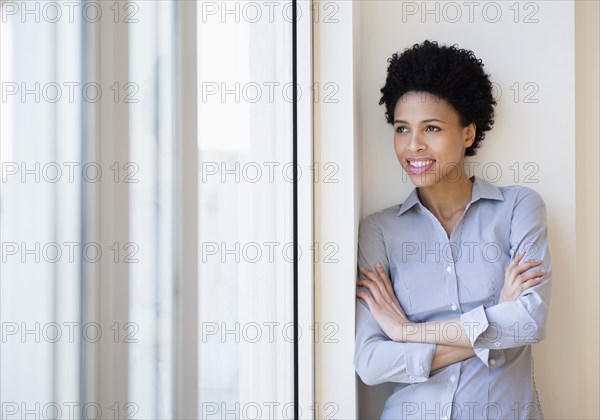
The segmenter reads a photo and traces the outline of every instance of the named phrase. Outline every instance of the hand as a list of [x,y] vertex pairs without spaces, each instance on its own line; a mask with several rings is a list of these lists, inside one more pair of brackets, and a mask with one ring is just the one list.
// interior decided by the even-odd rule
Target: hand
[[534,270],[524,273],[527,270],[533,267],[541,264],[542,260],[532,260],[519,264],[519,263],[525,254],[522,250],[511,262],[505,271],[505,280],[504,285],[500,293],[498,303],[502,303],[515,300],[519,297],[521,293],[529,288],[538,284],[541,282],[541,277],[548,272],[539,270]]
[[361,290],[357,291],[357,296],[366,302],[373,316],[382,329],[389,338],[395,341],[401,341],[402,335],[402,324],[406,324],[410,323],[405,313],[399,303],[392,286],[391,280],[380,263],[375,264],[377,273],[365,268],[360,268],[360,271],[368,278],[357,280],[357,286],[366,287],[369,291]]

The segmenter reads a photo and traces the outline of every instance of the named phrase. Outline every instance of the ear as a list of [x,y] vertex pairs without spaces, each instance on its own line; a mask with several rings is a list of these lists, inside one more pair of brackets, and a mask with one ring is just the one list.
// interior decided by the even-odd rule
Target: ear
[[463,128],[464,139],[464,143],[465,147],[466,148],[470,147],[474,142],[476,134],[476,126],[473,122]]

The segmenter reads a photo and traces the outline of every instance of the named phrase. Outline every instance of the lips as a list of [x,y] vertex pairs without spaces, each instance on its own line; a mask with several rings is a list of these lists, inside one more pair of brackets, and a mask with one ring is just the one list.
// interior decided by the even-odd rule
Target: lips
[[435,165],[436,161],[430,158],[408,158],[407,161],[407,171],[411,174],[420,174],[425,172],[431,169]]

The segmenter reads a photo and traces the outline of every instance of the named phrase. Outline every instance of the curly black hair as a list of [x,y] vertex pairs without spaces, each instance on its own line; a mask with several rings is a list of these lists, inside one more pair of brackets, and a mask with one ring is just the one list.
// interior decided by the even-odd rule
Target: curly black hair
[[484,72],[482,60],[476,58],[472,51],[458,48],[454,45],[450,46],[439,46],[437,42],[426,40],[421,44],[415,44],[410,48],[406,48],[402,54],[394,53],[388,60],[389,65],[385,85],[381,90],[382,96],[378,104],[385,104],[387,123],[394,124],[394,110],[398,100],[408,91],[428,92],[446,100],[459,114],[462,127],[472,123],[476,124],[476,133],[474,143],[465,150],[465,156],[473,156],[485,136],[485,132],[491,130],[494,123],[494,108],[496,104],[489,75]]

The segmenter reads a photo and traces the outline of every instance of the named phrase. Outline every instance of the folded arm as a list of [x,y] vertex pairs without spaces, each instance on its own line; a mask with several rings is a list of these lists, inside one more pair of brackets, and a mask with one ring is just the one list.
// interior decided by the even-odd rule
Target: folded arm
[[[403,343],[392,340],[383,330],[364,301],[357,299],[356,306],[356,327],[354,361],[354,365],[358,374],[366,385],[373,385],[385,382],[391,382],[414,383],[426,381],[431,371],[473,356],[472,351],[468,352],[464,349],[427,343]],[[377,261],[381,262],[383,269],[389,270],[389,265],[382,233],[371,217],[367,217],[360,225],[359,236],[358,262],[361,267],[374,267]]]
[[431,370],[433,371],[449,365],[475,356],[475,353],[472,348],[465,348],[446,345],[436,345],[436,349],[434,355],[431,365]]
[[[522,188],[516,198],[511,225],[510,242],[513,246],[510,251],[512,261],[506,272],[505,286],[501,294],[501,304],[486,308],[482,305],[456,318],[420,323],[413,323],[409,321],[394,294],[388,272],[387,260],[373,270],[363,269],[366,278],[358,281],[358,285],[369,289],[356,292],[367,304],[375,320],[388,337],[397,342],[419,344],[431,344],[470,349],[488,366],[498,366],[504,362],[503,349],[526,345],[540,341],[543,337],[550,299],[552,266],[547,244],[546,219],[545,206],[540,196],[531,189]],[[519,256],[526,255],[525,262],[519,266],[518,281],[513,278],[510,282],[509,269],[514,269]],[[512,301],[506,298],[506,293],[513,296]],[[454,357],[459,357],[456,350],[447,349],[454,352]]]
[[[546,325],[551,295],[552,273],[552,263],[547,241],[546,210],[543,200],[534,190],[522,187],[515,200],[511,224],[510,239],[511,248],[510,253],[511,259],[521,252],[525,252],[524,260],[540,260],[539,266],[534,269],[544,270],[537,283],[526,289],[516,300],[502,302],[489,308],[481,306],[461,315],[460,320],[468,334],[470,342],[478,357],[485,362],[494,350],[512,348],[537,343],[545,337]],[[496,366],[503,362],[496,361]]]
[[512,292],[518,294],[513,300],[501,299],[502,303],[486,308],[482,305],[453,319],[417,324],[406,323],[398,327],[397,335],[400,341],[443,344],[473,349],[478,357],[487,365],[493,360],[493,365],[498,366],[504,361],[491,355],[490,352],[536,343],[543,339],[551,294],[552,265],[547,243],[546,214],[544,202],[538,194],[527,188],[523,188],[517,197],[511,225],[510,242],[513,246],[510,251],[512,260],[519,260],[518,254],[525,255],[524,270],[520,274]]

